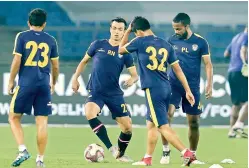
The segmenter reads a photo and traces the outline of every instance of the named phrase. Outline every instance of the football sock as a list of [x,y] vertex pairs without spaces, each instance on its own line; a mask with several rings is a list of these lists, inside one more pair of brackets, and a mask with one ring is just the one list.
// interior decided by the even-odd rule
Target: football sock
[[108,150],[112,145],[109,138],[107,134],[107,131],[104,125],[105,124],[100,123],[102,122],[100,121],[96,118],[92,118],[94,119],[88,120],[88,121],[93,131],[105,145]]
[[118,157],[122,157],[123,156],[128,145],[131,139],[132,135],[130,132],[130,134],[126,134],[122,132],[121,132],[119,137],[118,140],[118,145],[120,152],[120,156]]
[[169,145],[163,145],[163,151],[167,151],[168,152],[170,150]]
[[44,155],[37,155],[36,162],[40,161],[43,162]]
[[20,152],[23,152],[24,150],[28,150],[27,149],[25,145],[19,145],[19,146],[18,148]]

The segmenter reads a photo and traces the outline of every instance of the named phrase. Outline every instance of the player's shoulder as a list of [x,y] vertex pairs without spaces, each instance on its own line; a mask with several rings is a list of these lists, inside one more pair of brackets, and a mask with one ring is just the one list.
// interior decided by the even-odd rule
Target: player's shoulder
[[92,45],[99,45],[107,43],[109,41],[106,39],[98,39],[94,40],[91,44]]
[[30,30],[26,30],[24,31],[19,32],[16,34],[16,38],[22,38],[28,35],[29,33],[30,35]]
[[156,41],[157,39],[158,41],[159,42],[165,46],[166,47],[171,47],[172,46],[169,41],[168,39],[164,39],[160,37],[155,37]]
[[55,37],[51,35],[47,32],[43,32],[45,37],[50,39],[56,42],[56,41]]
[[194,38],[199,42],[202,43],[207,43],[207,41],[204,37],[199,34],[195,33],[193,33]]
[[179,37],[175,34],[172,35],[167,38],[167,41],[175,40],[179,40]]

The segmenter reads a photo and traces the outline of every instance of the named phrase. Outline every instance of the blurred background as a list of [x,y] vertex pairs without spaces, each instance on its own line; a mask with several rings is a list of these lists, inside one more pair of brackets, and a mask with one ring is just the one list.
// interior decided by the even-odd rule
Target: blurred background
[[[73,95],[71,88],[71,79],[77,65],[82,58],[91,42],[97,39],[109,38],[109,32],[110,20],[118,16],[125,18],[129,23],[134,16],[140,15],[145,17],[149,20],[156,35],[165,39],[173,34],[173,30],[171,24],[173,17],[180,12],[185,12],[191,17],[192,23],[192,30],[207,39],[209,43],[211,51],[211,55],[214,66],[214,84],[213,99],[208,101],[204,99],[205,73],[202,68],[201,89],[203,107],[204,111],[202,115],[202,125],[228,125],[231,110],[230,89],[227,80],[227,70],[229,60],[223,57],[224,50],[230,42],[233,36],[242,31],[247,23],[248,19],[248,2],[153,2],[124,2],[120,1],[118,2],[0,2],[0,91],[0,123],[8,123],[7,117],[9,106],[10,98],[7,94],[7,89],[10,65],[12,60],[12,53],[15,36],[18,32],[28,29],[27,25],[28,13],[35,8],[40,8],[45,9],[48,15],[46,31],[57,39],[59,49],[61,64],[60,63],[61,71],[53,100],[53,115],[49,122],[52,124],[86,124],[87,122],[84,117],[84,111],[83,104],[87,95],[85,88],[88,80],[91,68],[91,62],[80,79],[81,85],[81,89],[79,95]],[[146,113],[144,95],[139,83],[127,89],[123,88],[128,107],[132,114],[134,124],[145,125],[145,115]],[[101,116],[104,122],[108,124],[115,124],[112,120],[108,109],[104,108]],[[186,124],[184,114],[179,110],[175,115],[174,124]],[[125,69],[120,78],[120,83],[126,79],[128,75]],[[22,122],[29,123],[33,123],[33,117],[25,117]]]

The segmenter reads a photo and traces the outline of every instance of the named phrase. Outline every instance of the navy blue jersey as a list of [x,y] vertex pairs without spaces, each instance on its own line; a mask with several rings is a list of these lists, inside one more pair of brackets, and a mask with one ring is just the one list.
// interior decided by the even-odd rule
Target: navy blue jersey
[[176,63],[178,61],[175,56],[174,51],[172,47],[169,43],[162,39],[158,37],[151,35],[152,36],[138,37],[134,38],[131,42],[127,44],[126,48],[127,52],[136,52],[137,54],[139,66],[140,77],[141,85],[142,89],[157,87],[168,87],[168,78],[166,70],[167,70],[167,63],[172,64]]
[[21,32],[16,35],[13,54],[21,56],[21,63],[19,73],[19,77],[18,86],[30,86],[49,85],[50,81],[50,59],[58,59],[59,57],[57,43],[55,39],[47,33],[38,31],[29,30],[27,31]]
[[86,54],[87,55],[93,58],[93,62],[91,76],[89,81],[87,85],[87,89],[99,93],[103,95],[111,96],[118,95],[122,95],[123,93],[119,85],[119,78],[125,64],[126,68],[128,68],[134,66],[133,57],[129,54],[122,55],[118,54],[118,50],[119,46],[112,46],[109,42],[109,41],[105,39],[103,40],[97,40],[92,43],[89,48]]
[[[206,56],[210,56],[209,46],[207,42],[204,38],[197,34],[193,33],[191,37],[187,40],[181,39],[174,35],[170,37],[168,41],[173,47],[175,51],[176,55],[179,60],[180,63],[179,63],[186,77],[190,87],[193,88],[198,88],[200,84],[201,63],[201,61],[202,57]],[[182,85],[175,74],[173,70],[171,69],[169,73],[171,83],[179,86],[183,86]]]

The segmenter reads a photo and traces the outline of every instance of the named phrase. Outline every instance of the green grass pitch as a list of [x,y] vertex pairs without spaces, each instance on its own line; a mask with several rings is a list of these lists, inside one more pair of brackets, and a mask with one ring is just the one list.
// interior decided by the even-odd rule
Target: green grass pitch
[[[45,157],[45,163],[47,168],[108,168],[112,167],[119,168],[124,168],[135,167],[130,164],[120,163],[116,162],[109,153],[105,148],[105,163],[88,163],[84,160],[83,153],[86,146],[92,143],[98,143],[104,146],[93,133],[90,128],[49,128],[49,141]],[[227,139],[227,129],[201,128],[201,135],[199,147],[197,155],[200,160],[206,162],[206,165],[192,165],[193,168],[207,168],[214,164],[219,164],[224,159],[228,158],[233,160],[237,163],[232,165],[226,164],[221,164],[225,168],[248,168],[248,143],[247,139]],[[1,136],[0,151],[0,168],[8,168],[16,157],[17,147],[13,138],[9,127],[0,127]],[[146,128],[133,128],[133,137],[127,151],[128,155],[135,160],[139,160],[144,156],[146,148]],[[21,165],[21,168],[35,168],[36,150],[36,130],[34,126],[24,127],[26,144],[31,155],[30,159]],[[179,152],[172,148],[171,161],[170,165],[166,166],[160,165],[159,162],[161,155],[161,141],[160,139],[153,157],[153,167],[160,168],[160,167],[179,168],[182,163]],[[108,128],[108,132],[113,144],[117,144],[117,138],[120,132],[119,128]],[[188,144],[187,137],[187,128],[174,128],[178,135],[183,140],[185,144]]]

